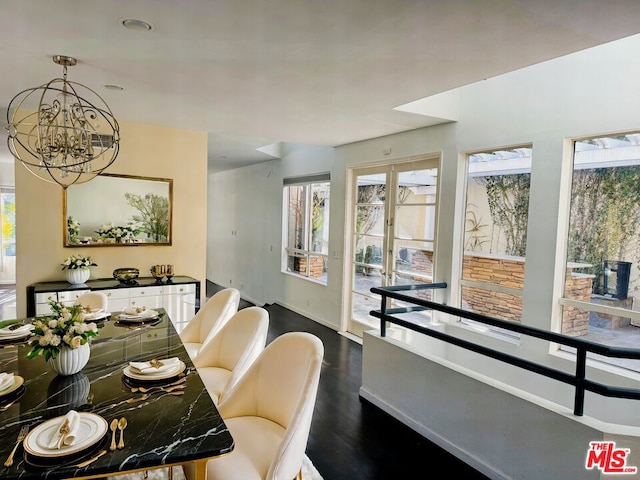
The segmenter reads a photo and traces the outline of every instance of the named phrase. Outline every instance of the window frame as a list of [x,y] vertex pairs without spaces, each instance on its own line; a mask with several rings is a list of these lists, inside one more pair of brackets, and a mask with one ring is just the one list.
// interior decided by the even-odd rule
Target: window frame
[[[469,197],[470,167],[472,157],[474,156],[504,152],[516,152],[524,150],[528,150],[528,165],[515,166],[512,171],[506,168],[503,174],[514,174],[527,173],[531,175],[533,163],[533,143],[524,143],[516,146],[489,148],[464,153],[464,197],[462,203],[463,211],[461,215],[462,224],[460,245],[461,259],[459,267],[457,301],[462,308],[464,299],[463,294],[465,287],[484,291],[491,296],[507,295],[519,298],[523,304],[524,286],[524,276],[526,272],[526,243],[524,255],[516,257],[506,254],[490,253],[479,251],[477,257],[486,257],[488,261],[510,262],[517,261],[523,264],[522,288],[518,288],[505,285],[493,284],[490,280],[484,281],[465,278],[465,258],[469,252],[475,251],[464,248],[469,244],[469,238],[467,238],[468,210],[470,203]],[[464,318],[459,318],[458,323],[482,333],[506,339],[519,339],[519,334],[498,328],[480,324]],[[512,319],[502,318],[488,312],[476,312],[509,321],[522,321],[523,309],[519,319]],[[527,219],[530,214],[530,204],[528,202]],[[522,157],[526,163],[527,155],[523,153]],[[500,168],[508,166],[500,161]],[[483,177],[481,170],[476,176]],[[529,190],[531,186],[531,177],[529,177]],[[493,170],[487,169],[484,173],[489,173]],[[493,226],[493,221],[491,220],[488,226]],[[488,242],[494,242],[491,237]],[[496,169],[501,172],[501,168]],[[528,230],[528,220],[526,224]]]
[[[569,173],[563,186],[568,190],[567,200],[564,206],[566,210],[566,223],[562,236],[560,237],[563,244],[564,251],[562,260],[563,264],[563,274],[561,279],[563,287],[558,297],[558,304],[560,305],[558,322],[554,322],[555,331],[561,332],[563,323],[563,312],[566,307],[585,311],[591,313],[599,313],[632,319],[640,324],[640,311],[618,307],[613,307],[589,301],[578,300],[566,297],[566,284],[568,268],[569,244],[569,237],[572,219],[571,215],[574,174],[576,170],[575,164],[576,158],[576,146],[579,142],[592,141],[630,135],[640,136],[640,131],[624,131],[569,139],[567,143],[571,147],[570,157],[571,163]],[[608,168],[612,168],[618,166],[615,161]],[[602,168],[597,162],[592,168]]]
[[[327,286],[328,281],[329,237],[330,205],[330,186],[331,182],[329,172],[301,177],[291,177],[283,179],[283,207],[281,272],[293,276]],[[313,239],[312,211],[313,207],[312,197],[315,185],[326,184],[328,194],[325,200],[329,202],[323,209],[325,216],[323,221],[326,240],[322,242],[326,247],[326,252],[314,251],[312,243]],[[304,245],[301,247],[289,245],[290,193],[290,187],[304,187],[304,209],[302,222]],[[318,278],[312,275],[311,269],[314,259],[322,259],[322,274]],[[304,259],[297,264],[304,266],[304,271],[299,270],[291,263],[295,263],[295,259]]]

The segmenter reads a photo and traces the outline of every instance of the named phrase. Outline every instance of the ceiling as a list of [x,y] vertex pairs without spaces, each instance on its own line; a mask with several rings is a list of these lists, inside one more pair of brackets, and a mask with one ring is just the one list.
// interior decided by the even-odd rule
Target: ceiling
[[[43,84],[62,73],[51,57],[58,54],[76,57],[79,65],[69,68],[68,78],[91,87],[103,97],[119,121],[148,123],[208,132],[209,172],[218,172],[275,158],[256,148],[284,143],[336,146],[453,120],[452,116],[428,108],[420,114],[394,110],[399,105],[640,32],[640,2],[632,0],[344,0],[0,0],[0,27],[4,46],[0,51],[0,112],[23,89]],[[154,25],[149,32],[126,30],[118,21],[123,18],[142,19]],[[104,84],[122,85],[123,91],[105,90]],[[6,150],[5,139],[0,144],[0,157]]]

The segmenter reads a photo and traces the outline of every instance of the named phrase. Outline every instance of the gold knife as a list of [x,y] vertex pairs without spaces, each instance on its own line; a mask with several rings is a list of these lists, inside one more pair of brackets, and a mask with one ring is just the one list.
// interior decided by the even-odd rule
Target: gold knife
[[81,468],[87,466],[95,461],[102,456],[107,453],[107,450],[102,450],[99,452],[94,456],[87,460],[75,465],[77,468]]

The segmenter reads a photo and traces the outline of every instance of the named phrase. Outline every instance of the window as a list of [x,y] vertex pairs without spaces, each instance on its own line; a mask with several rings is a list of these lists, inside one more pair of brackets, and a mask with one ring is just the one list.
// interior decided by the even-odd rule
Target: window
[[2,187],[0,190],[0,205],[2,216],[2,257],[15,257],[15,194],[13,188]]
[[[634,333],[640,324],[640,309],[634,299],[640,290],[640,140],[640,133],[584,139],[574,142],[573,162],[564,288],[562,306],[561,333],[616,346],[625,346],[625,332]],[[639,364],[635,361],[633,369],[639,370]],[[622,366],[629,366],[629,360]]]
[[330,186],[329,174],[324,174],[311,177],[291,178],[284,180],[283,196],[284,210],[284,254],[283,271],[311,279],[326,284],[327,280],[327,270],[329,227]]
[[[379,327],[380,320],[370,315],[370,311],[380,309],[380,296],[371,292],[371,288],[426,283],[432,283],[436,272],[436,250],[440,157],[401,160],[391,164],[384,164],[350,170],[351,198],[349,208],[351,212],[351,226],[349,231],[351,239],[351,292],[345,288],[345,301],[350,304],[351,315],[346,329],[352,334],[362,338],[364,331]],[[432,321],[431,311],[411,311],[398,315],[401,319],[420,325],[429,325]],[[409,294],[425,300],[433,300],[432,290],[412,290]],[[389,304],[389,308],[410,306],[403,302],[392,300]]]
[[461,287],[461,308],[503,320],[520,322],[522,314],[522,292],[524,279],[532,149],[528,147],[474,153],[468,156],[462,274]]

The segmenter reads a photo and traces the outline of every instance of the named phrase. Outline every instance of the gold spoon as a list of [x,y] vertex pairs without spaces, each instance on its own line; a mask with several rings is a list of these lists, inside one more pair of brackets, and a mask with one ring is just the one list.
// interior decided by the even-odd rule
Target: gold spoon
[[117,448],[120,449],[124,448],[123,431],[126,427],[127,425],[127,421],[125,417],[123,417],[119,420],[118,424],[118,428],[120,431],[120,435],[119,442]]
[[118,419],[113,419],[110,425],[110,428],[112,432],[112,439],[110,447],[111,452],[116,450],[116,431],[118,427]]

